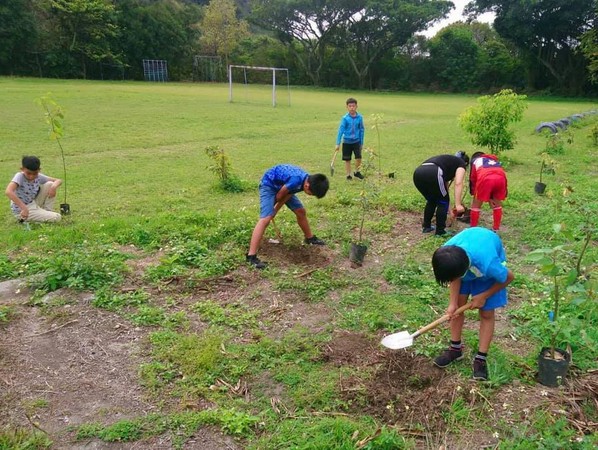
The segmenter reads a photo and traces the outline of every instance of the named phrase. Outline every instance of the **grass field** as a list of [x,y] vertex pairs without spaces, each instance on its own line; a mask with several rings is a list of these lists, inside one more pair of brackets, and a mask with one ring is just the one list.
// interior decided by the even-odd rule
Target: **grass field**
[[[92,311],[124,319],[140,336],[133,369],[153,413],[129,410],[123,423],[102,412],[69,428],[69,440],[137,441],[142,448],[158,448],[155,436],[168,436],[172,448],[189,448],[198,427],[210,424],[235,439],[228,448],[331,449],[439,448],[593,448],[598,442],[596,405],[591,398],[574,402],[568,399],[597,385],[598,309],[595,293],[597,206],[595,199],[598,149],[590,136],[598,115],[581,120],[564,133],[564,149],[550,156],[556,161],[556,174],[543,176],[549,190],[543,197],[533,193],[547,136],[534,133],[536,125],[598,108],[596,101],[530,98],[523,121],[516,125],[517,147],[505,154],[510,188],[501,232],[516,280],[491,353],[493,381],[481,387],[468,385],[469,363],[443,377],[427,367],[428,359],[446,345],[446,328],[425,336],[407,353],[383,352],[376,344],[383,334],[402,329],[414,330],[445,311],[447,291],[435,285],[428,259],[441,240],[421,237],[419,216],[424,204],[412,182],[413,168],[435,154],[476,151],[456,122],[459,114],[476,103],[476,96],[328,91],[292,87],[290,107],[283,91],[277,107],[272,108],[270,88],[236,89],[234,103],[228,103],[228,84],[129,83],[0,78],[2,97],[0,145],[0,178],[7,183],[19,168],[22,154],[34,154],[42,158],[42,172],[62,179],[62,162],[57,144],[49,138],[43,112],[34,100],[49,93],[64,109],[67,192],[72,214],[56,225],[33,225],[29,232],[12,218],[7,199],[0,208],[0,281],[36,275],[28,308],[8,302],[0,303],[0,334],[7,343],[0,351],[5,368],[15,357],[3,352],[22,318],[40,313],[47,327],[72,323],[74,309],[84,307],[64,292],[62,300],[49,304],[40,301],[50,291],[93,293]],[[365,231],[370,248],[363,268],[351,268],[347,261],[349,244],[356,239],[361,182],[346,182],[339,157],[329,193],[323,200],[303,196],[314,232],[329,243],[327,249],[306,249],[292,215],[284,211],[278,219],[284,243],[263,249],[272,267],[263,273],[250,270],[242,263],[259,210],[257,184],[264,170],[278,163],[292,163],[328,175],[338,124],[348,96],[356,97],[367,125],[365,145],[380,154],[369,179],[377,193],[366,218]],[[574,359],[570,385],[548,393],[534,381],[537,351],[546,341],[547,281],[525,257],[533,249],[566,245],[561,262],[568,269],[582,250],[584,229],[593,233],[581,264],[589,281],[582,292],[565,291],[563,341],[572,344]],[[206,146],[223,147],[246,190],[239,193],[224,193],[209,167]],[[33,439],[35,449],[50,445],[34,430],[10,434],[14,429],[28,429],[28,421],[12,416],[0,422],[5,428],[0,444]],[[34,411],[51,421],[52,395],[31,393],[11,400],[11,408],[31,410],[31,400],[46,402]],[[395,393],[389,380],[404,365],[416,368]],[[475,349],[477,334],[474,324],[464,335],[469,348]],[[64,448],[64,433],[49,433],[57,448]],[[492,213],[485,206],[482,225],[488,224]],[[558,222],[571,234],[553,232]],[[372,115],[379,115],[379,140]],[[414,411],[426,405],[429,415]]]

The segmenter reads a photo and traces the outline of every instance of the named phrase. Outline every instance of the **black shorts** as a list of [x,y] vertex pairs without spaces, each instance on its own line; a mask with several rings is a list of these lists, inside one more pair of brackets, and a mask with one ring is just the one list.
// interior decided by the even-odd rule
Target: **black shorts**
[[353,153],[355,155],[355,159],[361,159],[361,147],[359,142],[354,143],[342,143],[342,161],[350,161]]

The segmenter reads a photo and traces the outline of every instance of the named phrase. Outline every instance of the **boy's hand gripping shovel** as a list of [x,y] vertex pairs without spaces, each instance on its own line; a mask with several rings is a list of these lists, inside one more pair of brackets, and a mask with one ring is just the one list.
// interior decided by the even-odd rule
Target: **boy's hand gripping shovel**
[[339,150],[337,149],[335,149],[331,162],[330,167],[330,175],[333,176],[334,174],[334,166],[335,160]]
[[[408,347],[412,345],[415,338],[428,331],[449,320],[450,316],[446,313],[445,315],[433,322],[423,327],[412,334],[406,331],[400,332],[385,336],[381,341],[381,344],[386,347],[394,350]],[[471,308],[471,303],[466,303],[466,304],[457,309],[453,315],[454,316],[461,314],[466,310]]]

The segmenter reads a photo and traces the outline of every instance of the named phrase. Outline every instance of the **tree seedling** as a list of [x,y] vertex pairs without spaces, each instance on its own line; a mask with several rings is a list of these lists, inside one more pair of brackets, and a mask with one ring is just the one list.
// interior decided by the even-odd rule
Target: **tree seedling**
[[67,202],[67,181],[66,164],[64,150],[61,144],[61,139],[63,136],[64,129],[63,124],[64,114],[60,105],[52,99],[50,94],[37,99],[37,103],[45,110],[45,120],[49,127],[49,135],[51,139],[56,141],[60,149],[63,166],[64,202],[60,204],[60,210],[61,214],[66,215],[70,214],[70,206]]

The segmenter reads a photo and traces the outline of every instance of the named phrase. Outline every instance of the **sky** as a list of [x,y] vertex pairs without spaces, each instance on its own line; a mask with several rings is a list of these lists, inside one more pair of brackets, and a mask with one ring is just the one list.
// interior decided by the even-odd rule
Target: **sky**
[[[441,21],[435,25],[424,32],[422,34],[428,37],[434,36],[438,31],[451,23],[461,20],[464,22],[465,18],[461,16],[463,10],[466,4],[470,2],[470,0],[450,0],[454,3],[455,7],[451,12],[447,18]],[[494,19],[494,13],[487,13],[478,17],[477,19],[479,22],[483,22],[492,23]]]

